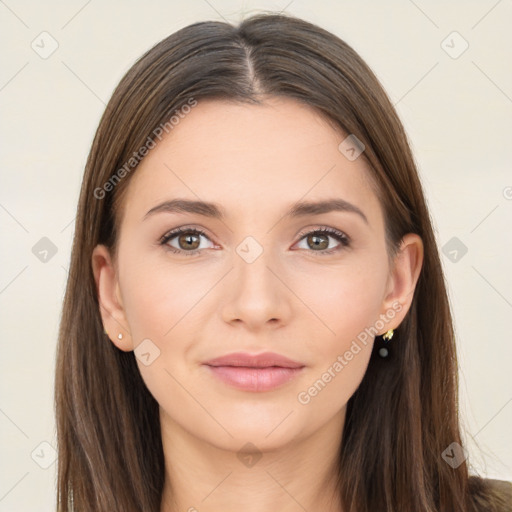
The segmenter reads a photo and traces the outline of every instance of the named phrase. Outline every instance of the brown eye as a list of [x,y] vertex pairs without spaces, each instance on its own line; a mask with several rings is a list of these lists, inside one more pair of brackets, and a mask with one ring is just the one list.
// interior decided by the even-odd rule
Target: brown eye
[[184,248],[193,250],[198,248],[200,244],[199,236],[195,234],[181,234],[177,237],[178,243],[179,245]]
[[[328,255],[337,252],[350,245],[350,241],[349,237],[340,231],[330,228],[323,228],[300,234],[302,242],[303,239],[306,243],[306,247],[300,247],[313,252],[319,253],[319,255]],[[330,243],[330,239],[334,239],[338,241],[338,246],[331,246],[329,249]]]
[[[160,244],[165,246],[173,252],[188,255],[194,255],[200,252],[204,247],[200,248],[201,242],[201,237],[209,240],[207,236],[203,231],[194,228],[179,228],[168,233],[161,238]],[[177,246],[170,244],[171,240],[173,243],[176,238]]]
[[307,235],[307,243],[308,243],[310,247],[318,249],[323,250],[327,249],[329,245],[329,236],[328,236],[324,234],[317,235],[319,234],[309,234],[311,235]]

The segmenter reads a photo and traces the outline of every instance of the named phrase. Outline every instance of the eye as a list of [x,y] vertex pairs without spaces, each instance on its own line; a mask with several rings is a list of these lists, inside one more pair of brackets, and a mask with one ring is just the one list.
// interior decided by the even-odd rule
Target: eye
[[[314,247],[315,249],[311,252],[316,252],[320,255],[328,255],[339,251],[346,247],[350,246],[350,238],[342,232],[332,228],[321,228],[315,230],[304,233],[305,232],[300,233],[301,241],[304,240],[309,247],[305,248]],[[334,239],[339,242],[338,246],[330,247],[329,239]]]
[[[206,247],[201,247],[201,237],[206,238],[209,240],[205,232],[196,228],[181,227],[165,234],[159,241],[161,245],[165,245],[170,250],[175,253],[184,254],[188,256],[194,255],[198,253]],[[168,244],[175,238],[178,245],[178,247]]]
[[[181,227],[164,234],[159,241],[160,245],[164,245],[168,249],[175,253],[190,256],[196,255],[203,249],[209,247],[201,247],[201,237],[209,239],[205,232],[197,228]],[[351,246],[349,237],[342,232],[332,228],[320,228],[315,230],[300,233],[300,241],[305,240],[310,246],[304,249],[315,248],[311,251],[320,255],[328,255],[342,250],[342,248]],[[334,239],[339,242],[337,246],[330,247],[329,239]],[[170,244],[176,238],[177,247]]]

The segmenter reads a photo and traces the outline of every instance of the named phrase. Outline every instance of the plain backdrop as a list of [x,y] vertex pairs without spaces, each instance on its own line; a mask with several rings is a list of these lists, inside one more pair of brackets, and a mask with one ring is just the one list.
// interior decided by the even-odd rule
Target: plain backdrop
[[460,364],[460,409],[472,471],[491,477],[512,480],[512,387],[511,383],[512,255],[512,67],[512,2],[504,0],[458,1],[394,0],[389,2],[294,0],[264,1],[218,0],[162,1],[30,1],[0,0],[0,39],[3,57],[0,72],[1,146],[0,218],[2,238],[0,267],[1,371],[0,418],[0,511],[52,511],[55,506],[55,425],[53,407],[54,362],[57,334],[70,254],[78,195],[87,153],[104,107],[120,78],[143,52],[176,30],[197,21],[222,20],[238,23],[244,16],[263,10],[286,11],[330,30],[353,46],[373,69],[393,101],[409,135],[429,203],[449,287],[455,317]]

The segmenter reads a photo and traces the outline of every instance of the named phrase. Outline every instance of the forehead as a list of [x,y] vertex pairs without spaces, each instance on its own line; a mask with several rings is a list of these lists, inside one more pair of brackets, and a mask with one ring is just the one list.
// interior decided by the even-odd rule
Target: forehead
[[221,100],[200,100],[145,157],[134,173],[128,186],[126,202],[133,207],[148,209],[160,200],[167,200],[175,196],[215,201],[224,205],[229,214],[231,206],[237,213],[250,209],[255,215],[260,210],[304,200],[324,199],[339,196],[348,201],[368,203],[369,197],[376,202],[366,161],[361,157],[351,162],[338,148],[347,135],[313,108],[289,98],[270,98],[260,105],[238,103]]

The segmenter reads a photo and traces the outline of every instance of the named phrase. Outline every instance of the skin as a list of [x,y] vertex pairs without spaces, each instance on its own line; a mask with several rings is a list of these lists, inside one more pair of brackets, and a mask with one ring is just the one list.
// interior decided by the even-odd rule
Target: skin
[[[324,388],[305,405],[297,399],[348,349],[359,334],[392,309],[395,313],[378,334],[399,326],[409,308],[424,256],[420,236],[407,234],[394,261],[386,253],[383,211],[371,184],[363,157],[350,162],[337,148],[346,136],[313,110],[290,99],[268,98],[260,107],[216,100],[202,101],[142,160],[128,186],[121,223],[117,261],[102,244],[95,248],[92,259],[104,326],[118,349],[131,352],[147,338],[161,353],[148,366],[136,358],[143,380],[159,404],[166,473],[161,512],[194,511],[293,512],[307,510],[341,511],[333,483],[347,404],[365,374],[372,349],[373,337]],[[306,366],[298,377],[275,390],[263,392],[240,391],[214,377],[201,362],[236,351],[280,353]],[[368,222],[354,212],[332,212],[290,220],[283,215],[295,201],[335,198],[344,199],[361,209]],[[163,201],[179,198],[217,202],[226,210],[225,220],[214,219],[199,214],[161,212],[143,219],[147,211]],[[192,247],[201,247],[197,255],[175,254],[157,242],[165,233],[180,226],[201,228],[207,236],[196,235]],[[320,250],[303,234],[324,227],[336,228],[351,238],[347,248],[330,235],[320,234]],[[250,264],[236,250],[247,236],[253,237],[264,252]],[[191,250],[179,235],[166,243],[185,252]],[[238,452],[252,442],[255,459],[244,459]],[[339,248],[330,254],[320,254],[332,248]]]

